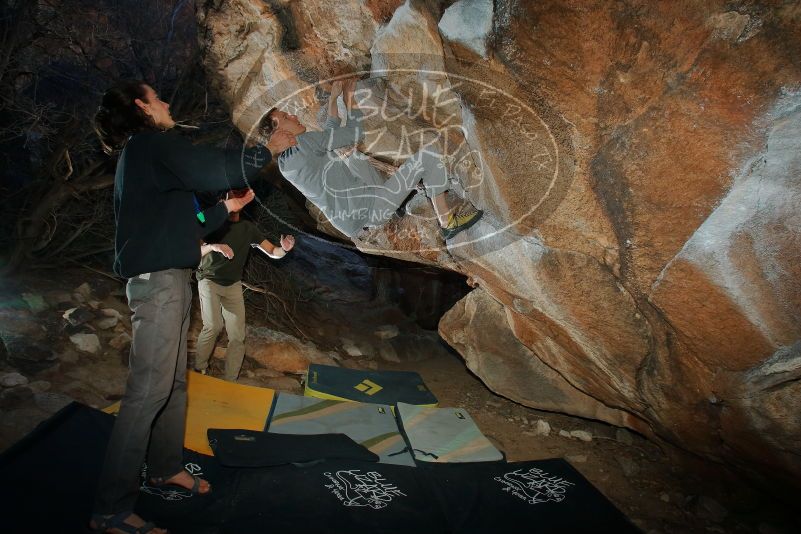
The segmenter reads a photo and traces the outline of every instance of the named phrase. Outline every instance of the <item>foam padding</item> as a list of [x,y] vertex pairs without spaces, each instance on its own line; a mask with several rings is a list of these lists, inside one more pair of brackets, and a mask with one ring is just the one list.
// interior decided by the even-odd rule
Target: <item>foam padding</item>
[[[346,460],[329,460],[302,466],[288,465],[266,468],[230,468],[220,465],[218,458],[184,450],[184,468],[212,483],[213,491],[208,495],[198,495],[174,486],[154,488],[141,484],[135,512],[176,534],[237,534],[245,532],[307,532],[323,534],[402,534],[481,534],[489,532],[604,532],[627,533],[637,529],[597,490],[563,459],[510,463],[486,463],[428,464],[417,468]],[[91,512],[95,488],[114,417],[73,402],[0,456],[0,511],[2,515],[2,532],[83,532]]]
[[[241,385],[194,372],[187,371],[187,394],[188,400],[184,444],[185,448],[208,455],[212,455],[212,451],[208,443],[207,430],[211,428],[262,430],[265,426],[275,393],[272,389]],[[104,413],[117,416],[120,406],[119,401],[103,409]]]
[[311,363],[303,395],[330,400],[344,400],[375,404],[393,405],[399,402],[434,407],[439,403],[436,398],[429,390],[418,373],[406,371],[367,371],[315,364]]
[[[333,460],[307,466],[288,465],[269,468],[240,469],[230,504],[225,509],[224,525],[218,532],[229,534],[252,533],[367,534],[448,534],[446,520],[433,495],[424,472],[419,468],[341,460]],[[172,525],[165,523],[173,533]]]
[[313,462],[326,459],[342,459],[372,462],[378,462],[378,456],[342,433],[313,434],[282,434],[234,429],[209,429],[208,439],[220,464],[227,467],[270,467],[289,464]]
[[207,433],[209,428],[226,429],[264,430],[275,392],[271,389],[242,385],[204,375],[190,371],[187,376],[188,398],[184,444],[185,448],[207,455],[213,454],[208,442]]
[[281,434],[320,434],[341,432],[379,456],[381,463],[414,466],[414,460],[406,449],[406,444],[399,430],[390,406],[386,405],[329,400],[289,394],[281,392],[277,394],[273,411],[267,428],[269,432]]
[[496,462],[426,464],[417,468],[428,475],[428,487],[434,494],[448,522],[449,532],[463,534],[480,534],[496,532],[600,533],[626,534],[639,532],[620,511],[584,477],[563,458],[512,463]]
[[504,456],[481,432],[466,410],[459,408],[433,408],[417,406],[398,402],[397,409],[399,418],[407,437],[415,459],[418,461],[442,463],[503,461]]
[[108,439],[114,423],[114,417],[84,405],[73,402],[39,425],[29,434],[0,455],[0,515],[3,521],[0,531],[8,533],[69,532],[84,532],[91,514],[95,488],[100,475]]

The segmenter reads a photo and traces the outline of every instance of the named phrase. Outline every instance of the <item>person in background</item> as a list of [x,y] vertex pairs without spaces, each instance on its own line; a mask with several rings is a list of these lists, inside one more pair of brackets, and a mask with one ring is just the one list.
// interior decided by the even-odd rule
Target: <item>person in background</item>
[[[201,246],[202,259],[196,274],[203,324],[196,346],[195,370],[206,375],[216,340],[224,325],[228,339],[228,345],[226,350],[224,378],[229,381],[237,381],[245,353],[244,341],[246,329],[245,306],[241,281],[249,250],[252,246],[256,246],[272,259],[280,259],[293,248],[295,241],[292,235],[281,236],[278,247],[265,238],[254,223],[241,219],[239,211],[234,211],[221,231],[215,233],[214,244],[205,244]],[[229,191],[227,198],[240,198],[246,191]],[[208,254],[216,250],[222,254]],[[230,251],[231,257],[225,253]]]
[[[268,161],[295,142],[288,135],[271,138],[267,146],[257,146],[241,151],[224,151],[208,146],[197,146],[169,131],[175,125],[167,103],[161,100],[154,89],[142,81],[124,81],[105,91],[94,120],[104,151],[118,154],[113,197],[116,224],[114,272],[128,280],[126,291],[132,314],[132,338],[126,387],[107,447],[103,468],[98,482],[93,513],[89,525],[95,532],[160,534],[165,533],[133,512],[139,489],[140,472],[146,460],[149,485],[174,485],[190,490],[194,495],[210,493],[210,483],[188,473],[183,466],[183,443],[186,408],[186,341],[191,301],[190,274],[201,258],[198,242],[200,235],[194,192],[246,187]],[[222,224],[230,212],[238,211],[255,197],[251,190],[245,196],[221,202],[206,211],[206,232]]]

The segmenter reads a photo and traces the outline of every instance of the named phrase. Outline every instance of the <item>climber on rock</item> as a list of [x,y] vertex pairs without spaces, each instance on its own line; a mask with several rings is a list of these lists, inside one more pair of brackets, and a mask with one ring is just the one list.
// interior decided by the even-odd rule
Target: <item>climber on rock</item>
[[[328,107],[328,117],[322,131],[307,131],[296,116],[274,108],[269,111],[259,125],[259,133],[267,139],[276,132],[286,132],[296,137],[297,145],[281,153],[278,159],[279,168],[284,177],[311,201],[337,229],[349,237],[356,237],[364,228],[380,226],[387,222],[421,181],[427,195],[431,198],[444,239],[450,239],[475,224],[484,213],[466,202],[455,208],[449,207],[445,193],[449,189],[447,172],[441,154],[431,146],[427,146],[413,155],[385,181],[362,153],[355,150],[346,158],[341,158],[334,149],[356,145],[364,135],[360,126],[363,116],[354,99],[356,79],[333,82]],[[347,110],[348,125],[342,127],[336,102],[341,95]]]

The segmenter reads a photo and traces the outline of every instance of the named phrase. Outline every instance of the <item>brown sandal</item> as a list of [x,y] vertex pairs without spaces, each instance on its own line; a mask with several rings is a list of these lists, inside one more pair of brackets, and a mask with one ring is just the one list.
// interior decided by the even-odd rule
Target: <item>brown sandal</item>
[[212,489],[211,484],[209,484],[209,489],[205,492],[201,492],[200,489],[201,478],[195,475],[190,474],[194,480],[192,488],[188,488],[172,482],[166,482],[175,475],[168,477],[152,477],[148,480],[148,484],[154,487],[174,486],[191,492],[192,495],[207,495],[211,493]]

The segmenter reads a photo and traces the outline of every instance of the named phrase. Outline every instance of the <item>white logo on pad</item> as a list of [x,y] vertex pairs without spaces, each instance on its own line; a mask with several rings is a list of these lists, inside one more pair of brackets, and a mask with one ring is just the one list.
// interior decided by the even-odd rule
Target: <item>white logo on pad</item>
[[494,478],[504,486],[503,491],[509,492],[530,504],[535,504],[547,502],[560,502],[565,499],[568,487],[576,484],[559,477],[553,476],[537,468],[532,468],[528,470],[519,469]]
[[363,473],[357,469],[351,470],[341,470],[334,473],[328,472],[322,474],[329,479],[331,483],[324,485],[346,506],[368,506],[376,510],[384,508],[396,497],[407,496],[395,486],[389,482],[379,473],[374,471]]

